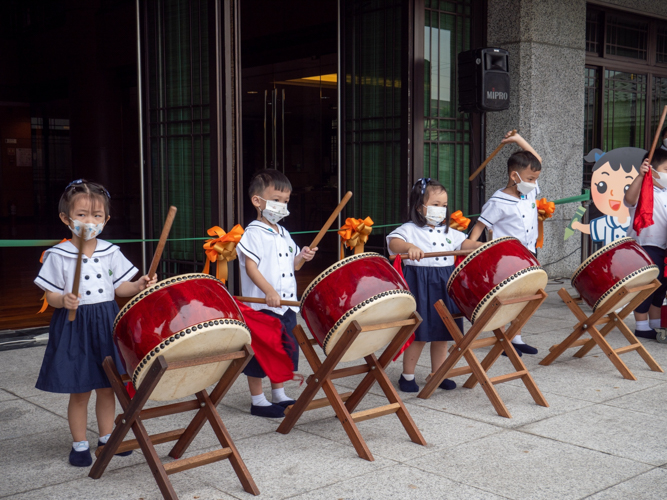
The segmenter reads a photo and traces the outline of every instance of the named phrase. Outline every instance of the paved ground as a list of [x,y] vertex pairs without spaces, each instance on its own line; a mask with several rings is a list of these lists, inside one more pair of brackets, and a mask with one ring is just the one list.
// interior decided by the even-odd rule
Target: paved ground
[[[289,436],[275,433],[278,422],[250,416],[246,382],[242,376],[218,409],[264,498],[335,499],[542,499],[667,499],[667,375],[650,371],[635,352],[622,356],[639,380],[625,381],[597,347],[583,360],[566,355],[547,368],[538,365],[549,347],[565,338],[576,321],[555,293],[561,285],[550,284],[547,290],[550,296],[525,329],[523,338],[540,349],[539,355],[523,357],[551,407],[536,406],[520,380],[503,384],[497,389],[514,418],[508,419],[497,416],[481,388],[437,392],[427,401],[406,394],[404,401],[428,443],[426,447],[411,443],[394,414],[358,424],[376,461],[368,463],[357,456],[330,408],[307,413]],[[114,459],[102,479],[94,481],[87,477],[88,470],[68,466],[67,457],[71,443],[66,417],[67,396],[39,392],[34,386],[44,350],[43,346],[0,352],[0,498],[31,499],[160,499],[160,494],[141,453]],[[170,476],[181,499],[248,499],[227,460]],[[148,432],[160,432],[184,426],[189,414],[147,421]],[[205,428],[193,445],[190,455],[217,448],[211,428]],[[645,340],[646,348],[663,367],[667,367],[667,345]],[[376,385],[360,409],[385,404]],[[421,386],[429,370],[429,357],[424,354],[416,376]],[[97,440],[95,414],[91,410],[88,438],[94,444]],[[506,373],[512,365],[502,356],[492,374]],[[619,331],[608,336],[615,348],[626,344]],[[398,362],[387,369],[392,380],[396,381],[402,368]],[[295,397],[300,390],[294,382],[286,391]],[[350,380],[339,385],[342,393],[355,385]],[[164,458],[169,449],[167,443],[156,448]],[[300,373],[311,373],[302,358]]]

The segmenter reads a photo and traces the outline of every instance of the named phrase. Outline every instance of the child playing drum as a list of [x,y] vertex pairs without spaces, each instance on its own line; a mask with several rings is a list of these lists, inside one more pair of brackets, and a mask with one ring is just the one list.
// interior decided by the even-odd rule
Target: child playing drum
[[[509,236],[519,239],[529,251],[536,255],[536,244],[538,236],[538,213],[536,205],[536,196],[539,192],[537,181],[541,171],[541,158],[525,139],[518,134],[511,135],[509,131],[500,143],[516,143],[523,151],[512,154],[508,160],[508,179],[507,186],[503,189],[497,190],[483,206],[481,214],[470,235],[471,241],[477,241],[486,227],[493,230],[494,238]],[[524,342],[519,332],[512,341],[513,345],[518,354],[537,354],[538,350]]]
[[[415,296],[418,312],[424,320],[415,332],[415,339],[405,351],[403,355],[403,372],[399,380],[399,389],[404,392],[418,392],[419,387],[415,380],[415,368],[426,342],[432,343],[430,350],[432,371],[441,366],[447,355],[447,341],[453,339],[433,305],[441,298],[452,314],[458,314],[459,310],[447,294],[447,282],[454,268],[454,257],[424,258],[425,252],[436,252],[476,248],[482,244],[467,240],[465,234],[449,227],[448,196],[445,187],[434,179],[419,179],[414,185],[410,194],[409,221],[386,236],[390,254],[407,253],[409,258],[404,261],[404,276],[411,292]],[[446,378],[439,387],[449,390],[456,388],[456,382]],[[462,319],[457,319],[457,325],[462,330]]]
[[[123,255],[117,246],[97,238],[110,218],[108,192],[102,185],[78,179],[68,185],[59,202],[60,219],[72,231],[72,240],[58,244],[44,252],[43,264],[35,283],[45,291],[48,304],[56,308],[50,324],[48,342],[36,387],[45,391],[70,394],[68,409],[68,420],[74,443],[69,455],[71,465],[83,467],[91,465],[92,459],[86,437],[88,403],[92,390],[96,390],[96,412],[100,438],[97,446],[105,445],[113,428],[115,413],[115,395],[101,365],[106,356],[113,356],[117,367],[122,367],[112,340],[113,321],[119,310],[113,294],[123,297],[133,296],[157,281],[144,276],[135,282],[129,282],[138,271]],[[82,246],[83,253],[79,297],[72,293],[78,250]],[[77,310],[74,322],[68,319],[69,310]],[[130,455],[130,451],[118,455]]]
[[[300,251],[287,230],[277,223],[289,214],[287,207],[292,187],[285,175],[274,169],[264,169],[255,175],[250,183],[249,194],[252,204],[257,208],[257,219],[248,225],[237,247],[237,251],[241,270],[241,284],[243,295],[250,297],[266,298],[266,304],[248,304],[253,308],[271,316],[278,318],[284,325],[292,346],[287,350],[292,356],[294,371],[298,369],[299,348],[292,332],[296,324],[296,307],[281,306],[280,300],[296,300],[296,280],[294,276],[295,268],[302,260],[311,261],[318,247],[312,249],[305,247]],[[283,383],[272,383],[272,402],[268,401],[263,393],[262,380],[266,374],[254,356],[243,371],[247,377],[252,400],[251,415],[273,418],[284,418],[284,409],[296,402],[285,395]]]
[[661,286],[641,304],[635,309],[634,314],[636,322],[635,335],[642,338],[656,339],[656,328],[660,328],[661,307],[667,291],[667,280],[664,276],[665,258],[665,250],[667,243],[667,150],[659,148],[655,151],[652,161],[652,165],[647,164],[649,158],[645,157],[638,175],[627,190],[624,197],[624,202],[630,211],[630,221],[634,220],[635,213],[644,176],[653,168],[659,174],[660,180],[654,180],[653,189],[653,218],[654,224],[643,229],[638,234],[634,231],[632,223],[626,235],[636,240],[659,268],[659,274],[658,278],[661,282]]

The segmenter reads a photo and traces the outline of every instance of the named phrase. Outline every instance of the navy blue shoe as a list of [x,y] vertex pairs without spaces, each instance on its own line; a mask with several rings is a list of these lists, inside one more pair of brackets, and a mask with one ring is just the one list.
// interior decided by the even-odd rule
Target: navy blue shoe
[[655,340],[657,336],[657,333],[655,329],[651,329],[649,330],[635,330],[635,336],[638,337],[642,338]]
[[287,400],[279,402],[274,403],[272,404],[280,406],[284,409],[296,403],[296,402],[297,401],[289,399],[291,400]]
[[268,418],[284,418],[284,408],[281,406],[276,404],[272,404],[269,406],[265,406],[251,405],[251,415],[258,416]]
[[89,467],[92,463],[92,459],[90,449],[88,449],[81,451],[77,451],[73,448],[72,448],[69,455],[69,461],[71,465],[78,467]]
[[[131,450],[124,452],[115,454],[115,456],[128,456],[132,454],[133,450]],[[98,448],[107,444],[105,443],[104,443],[99,440],[98,441]]]
[[399,383],[399,387],[402,392],[419,392],[419,387],[415,380],[415,379],[408,381],[401,375],[398,382]]
[[529,345],[524,343],[525,344],[512,343],[516,351],[520,354],[522,353],[529,354],[533,355],[538,353],[538,349],[535,348]]
[[457,385],[455,381],[448,379],[446,379],[438,386],[442,389],[447,390],[451,390],[456,389]]
[[[516,348],[517,344],[512,344],[515,348],[515,350],[517,353],[520,358],[523,354],[521,350],[517,349]],[[504,350],[501,354],[503,355],[501,356],[507,356],[507,355]]]

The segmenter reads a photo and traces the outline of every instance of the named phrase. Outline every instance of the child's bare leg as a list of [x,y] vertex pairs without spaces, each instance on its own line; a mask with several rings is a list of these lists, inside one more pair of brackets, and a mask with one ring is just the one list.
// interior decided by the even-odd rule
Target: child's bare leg
[[96,389],[96,417],[97,417],[99,433],[100,437],[111,433],[113,429],[115,414],[115,396],[113,390],[109,388]]
[[443,364],[446,359],[448,352],[447,353],[448,341],[436,341],[431,343],[431,347],[430,351],[431,357],[431,371],[434,372]]
[[651,305],[648,312],[649,320],[660,320],[661,318],[661,307]]
[[247,376],[249,388],[251,396],[258,396],[263,394],[262,382],[262,378],[256,377]]
[[87,408],[91,392],[84,393],[71,393],[68,406],[68,421],[74,442],[86,441],[87,415]]
[[403,356],[403,374],[414,375],[416,366],[426,342],[413,341],[408,348],[404,351]]

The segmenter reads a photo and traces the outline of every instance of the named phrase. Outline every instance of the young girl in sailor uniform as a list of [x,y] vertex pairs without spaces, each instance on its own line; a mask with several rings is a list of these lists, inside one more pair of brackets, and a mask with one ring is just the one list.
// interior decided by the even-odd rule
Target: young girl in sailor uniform
[[[440,257],[424,258],[425,253],[477,248],[482,244],[468,240],[465,234],[449,227],[448,198],[446,188],[435,179],[418,179],[410,194],[410,209],[409,216],[411,220],[390,233],[387,237],[390,254],[407,253],[409,258],[404,261],[404,276],[411,292],[415,296],[418,312],[424,320],[415,332],[415,339],[405,351],[403,355],[403,372],[399,380],[399,386],[402,392],[417,392],[419,387],[415,380],[415,368],[426,342],[431,342],[430,350],[432,371],[438,370],[447,357],[447,341],[453,339],[433,305],[441,298],[451,314],[459,314],[459,309],[447,294],[447,282],[454,268],[454,257]],[[440,386],[444,390],[454,389],[457,383],[446,378]],[[456,319],[459,329],[463,330],[462,319]]]
[[[92,460],[86,435],[88,403],[92,390],[96,390],[96,412],[100,436],[98,446],[106,443],[112,430],[115,414],[115,396],[101,364],[106,356],[113,356],[117,366],[122,367],[112,340],[113,321],[119,310],[113,294],[124,297],[132,296],[156,282],[156,278],[150,279],[146,276],[134,282],[129,281],[138,271],[123,255],[117,246],[97,238],[109,219],[109,193],[102,185],[80,179],[68,185],[59,202],[59,217],[72,233],[72,239],[52,247],[44,253],[43,264],[35,283],[46,292],[46,299],[55,309],[50,325],[48,342],[36,387],[47,392],[69,393],[68,420],[73,439],[69,460],[72,465],[84,467],[91,464]],[[83,250],[78,298],[72,293],[78,250],[82,244]],[[69,310],[77,310],[74,322],[68,319]]]

